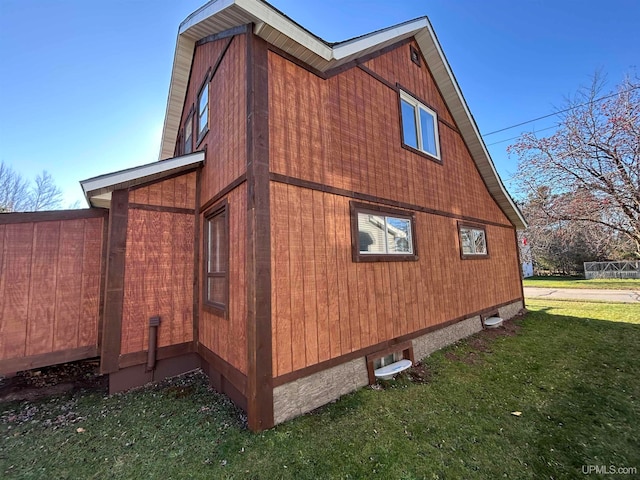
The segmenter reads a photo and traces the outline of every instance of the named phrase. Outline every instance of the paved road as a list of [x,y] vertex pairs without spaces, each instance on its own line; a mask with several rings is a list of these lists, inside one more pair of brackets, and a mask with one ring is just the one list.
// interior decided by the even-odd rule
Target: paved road
[[525,298],[542,298],[572,300],[595,300],[612,302],[635,303],[640,303],[640,291],[624,290],[585,289],[546,288],[532,287],[524,287],[524,292]]

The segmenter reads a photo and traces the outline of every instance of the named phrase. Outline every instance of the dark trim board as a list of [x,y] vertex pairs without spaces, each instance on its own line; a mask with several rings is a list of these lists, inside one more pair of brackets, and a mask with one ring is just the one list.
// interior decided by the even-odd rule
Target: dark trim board
[[197,349],[199,341],[200,309],[200,241],[201,235],[199,206],[201,201],[201,188],[202,166],[197,170],[196,177],[196,190],[194,210],[194,244],[193,287],[193,341],[194,349]]
[[96,357],[98,356],[98,348],[94,345],[65,350],[48,353],[15,358],[11,359],[0,360],[0,374],[6,374],[64,363]]
[[380,351],[397,349],[407,342],[423,335],[449,326],[477,316],[482,316],[485,312],[494,311],[500,308],[514,303],[520,301],[524,303],[524,298],[518,298],[455,318],[443,323],[429,327],[398,337],[337,357],[273,378],[274,387],[280,386],[310,375],[339,365],[355,359],[375,354]]
[[213,352],[201,344],[198,347],[198,353],[201,359],[202,367],[209,378],[211,384],[218,392],[226,394],[242,409],[247,413],[247,376]]
[[187,354],[157,361],[154,369],[150,371],[146,371],[146,364],[135,365],[118,370],[109,374],[109,393],[111,394],[123,391],[144,385],[150,382],[154,382],[179,375],[200,368],[201,365],[199,356],[195,353],[187,353]]
[[247,121],[246,125],[247,145],[247,255],[246,263],[247,307],[247,350],[248,354],[247,393],[247,415],[249,428],[255,432],[270,428],[274,425],[272,370],[271,243],[270,238],[269,118],[268,49],[266,41],[253,34],[253,29],[249,28],[247,34],[246,65],[247,87]]
[[246,174],[242,174],[219,192],[207,201],[205,204],[198,208],[198,213],[202,213],[203,211],[207,210],[221,199],[226,196],[245,182],[246,182],[247,178]]
[[[375,51],[353,60],[347,63],[323,72],[311,66],[272,44],[268,44],[267,49],[272,52],[291,62],[316,76],[325,80],[344,72],[352,68],[360,67],[364,63],[396,49],[413,41],[413,37],[409,37]],[[372,71],[365,67],[366,71]]]
[[194,209],[175,207],[145,204],[134,203],[130,203],[128,208],[133,209],[142,210],[155,212],[172,213],[181,214],[194,215],[195,211]]
[[216,34],[210,35],[201,39],[196,42],[196,47],[225,38],[232,37],[236,35],[243,34],[247,32],[247,25],[241,25],[236,27],[235,27]]
[[56,221],[95,218],[107,218],[109,213],[108,209],[94,207],[87,209],[61,210],[34,212],[22,212],[0,213],[0,225],[9,224],[25,223],[51,221]]
[[[156,360],[162,360],[184,355],[194,352],[195,350],[193,342],[185,342],[183,343],[157,348]],[[144,351],[137,352],[121,355],[119,357],[119,368],[125,368],[137,365],[146,364],[148,352]]]
[[118,363],[121,346],[122,314],[123,314],[125,261],[127,228],[128,222],[128,190],[117,190],[112,193],[108,238],[105,295],[102,329],[101,360],[100,373],[110,373],[118,370]]
[[384,198],[353,191],[346,190],[302,179],[291,177],[276,173],[271,173],[270,176],[271,181],[313,190],[315,190],[368,202],[376,203],[406,210],[411,210],[419,212],[441,216],[449,218],[504,228],[514,229],[513,224],[504,224],[476,218],[458,215],[443,211],[437,210]]

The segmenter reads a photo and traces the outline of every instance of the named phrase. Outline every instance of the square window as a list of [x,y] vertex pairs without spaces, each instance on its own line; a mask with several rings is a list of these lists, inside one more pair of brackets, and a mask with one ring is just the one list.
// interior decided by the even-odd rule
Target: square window
[[488,255],[486,232],[484,227],[475,226],[459,225],[459,234],[461,253],[461,258],[470,258],[487,257]]
[[402,126],[403,144],[435,158],[440,160],[437,114],[432,110],[420,102],[403,91],[400,91],[400,95]]
[[417,260],[414,235],[414,217],[411,213],[387,209],[376,205],[361,204],[351,201],[353,260],[357,262],[386,260],[390,261],[399,260]]
[[223,204],[215,207],[205,215],[204,228],[204,292],[203,296],[205,305],[222,314],[226,312],[228,300],[228,258],[229,254],[228,221],[228,206],[225,201]]

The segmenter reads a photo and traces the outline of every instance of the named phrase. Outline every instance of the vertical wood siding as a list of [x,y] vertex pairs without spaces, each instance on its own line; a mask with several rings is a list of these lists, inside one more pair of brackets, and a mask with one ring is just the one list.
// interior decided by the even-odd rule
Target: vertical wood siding
[[193,275],[194,253],[193,249],[194,227],[194,216],[187,214],[130,209],[128,222],[125,265],[124,304],[122,322],[121,345],[121,354],[143,351],[148,349],[148,321],[151,316],[161,316],[161,322],[158,332],[158,347],[193,341]]
[[[229,230],[229,302],[227,319],[204,310],[200,309],[199,340],[201,344],[209,349],[243,373],[247,374],[247,349],[246,326],[247,313],[246,294],[246,235],[247,213],[246,200],[247,194],[246,183],[231,192],[226,198],[228,202]],[[201,232],[203,219],[201,214]],[[202,292],[202,277],[200,286]]]
[[0,360],[47,354],[97,345],[97,336],[100,300],[100,283],[102,256],[103,218],[97,217],[0,225]]
[[182,175],[132,190],[129,195],[129,202],[133,203],[150,205],[193,209],[195,205],[196,173],[194,172],[188,174]]
[[[508,220],[488,192],[459,134],[440,121],[439,125],[442,165],[402,148],[398,93],[358,68],[352,68],[327,80],[318,77],[271,51],[269,57],[270,78],[275,79],[269,85],[271,163],[273,172],[348,190],[493,222],[509,224]],[[409,45],[405,45],[364,64],[369,68],[394,84],[398,82],[426,102],[447,122],[454,124],[425,65],[419,68],[409,60]]]
[[487,225],[488,248],[491,254],[489,259],[461,260],[456,219],[418,212],[416,216],[416,236],[419,260],[415,262],[375,262],[353,263],[351,256],[351,242],[349,198],[273,182],[271,188],[272,240],[273,363],[274,377],[372,345],[506,302],[520,298],[520,280],[512,228]]
[[[416,237],[419,260],[415,262],[352,262],[349,196],[272,182],[271,203],[273,373],[277,377],[335,357],[520,298],[519,267],[511,223],[489,194],[427,68],[411,63],[408,44],[366,62],[365,66],[392,84],[398,83],[438,112],[442,164],[402,148],[398,92],[356,66],[325,81],[275,53],[269,52],[270,158],[273,173],[387,200],[416,206]],[[471,217],[486,227],[490,257],[485,259],[461,260],[456,217]],[[447,215],[420,212],[421,208],[442,212]]]
[[[245,35],[236,35],[233,39],[225,38],[196,47],[180,128],[184,128],[189,113],[196,103],[199,90],[209,69],[214,67],[230,40],[231,42],[209,85],[209,131],[197,147],[197,133],[194,134],[194,151],[206,149],[206,163],[201,175],[201,200],[203,204],[240,176],[246,172],[246,60]],[[194,116],[194,132],[197,121]]]

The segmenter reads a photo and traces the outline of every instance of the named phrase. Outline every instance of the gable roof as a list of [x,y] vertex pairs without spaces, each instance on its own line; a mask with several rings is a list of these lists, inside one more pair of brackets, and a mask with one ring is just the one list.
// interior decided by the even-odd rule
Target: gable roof
[[86,199],[90,206],[109,208],[113,190],[134,187],[148,182],[161,180],[169,176],[194,169],[203,164],[205,157],[204,152],[198,151],[193,153],[165,160],[118,171],[80,181]]
[[187,89],[195,45],[199,39],[250,23],[254,24],[254,33],[268,42],[321,72],[337,67],[410,37],[415,37],[435,80],[489,191],[500,207],[516,228],[525,228],[526,221],[503,185],[435,34],[427,17],[422,17],[338,43],[328,43],[310,32],[267,3],[261,0],[212,0],[188,16],[179,26],[161,143],[160,160],[169,158],[173,155]]

